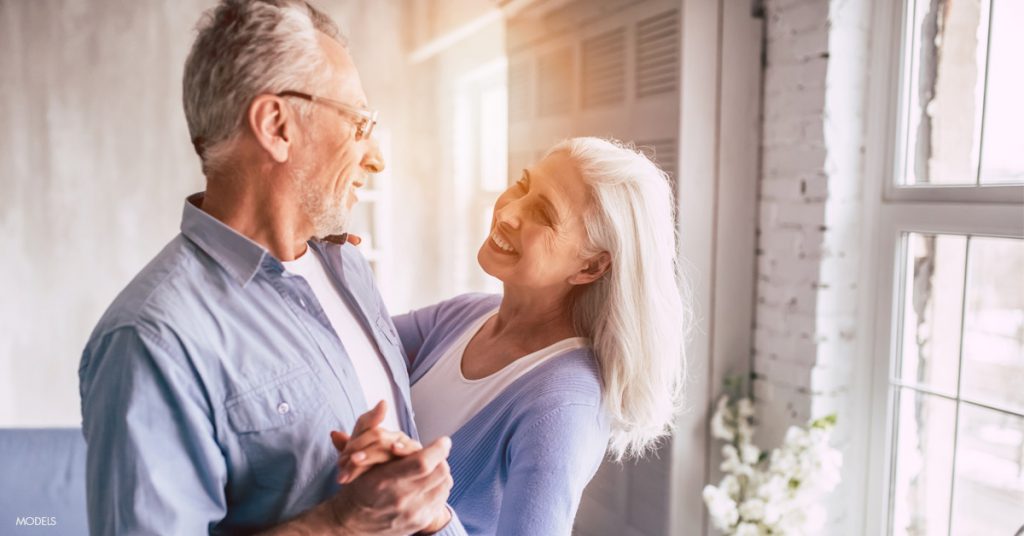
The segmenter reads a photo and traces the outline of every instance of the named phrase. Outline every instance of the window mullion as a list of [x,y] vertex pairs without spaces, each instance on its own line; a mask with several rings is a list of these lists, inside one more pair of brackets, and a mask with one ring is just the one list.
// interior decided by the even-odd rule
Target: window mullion
[[988,89],[990,66],[992,35],[992,26],[995,4],[995,0],[989,0],[986,4],[988,7],[988,18],[986,32],[986,39],[985,60],[980,117],[978,152],[978,158],[976,172],[976,185],[981,185],[981,171],[983,167],[985,132],[986,113],[988,100]]
[[956,473],[959,454],[959,423],[962,405],[961,401],[964,366],[964,333],[967,303],[970,263],[970,253],[972,241],[972,237],[968,236],[965,246],[963,278],[961,293],[960,330],[960,346],[958,354],[958,365],[954,423],[953,428],[953,458],[951,472],[949,507],[947,526],[947,533],[951,534],[955,500],[957,477]]
[[1024,205],[1015,204],[962,203],[888,202],[882,202],[879,207],[879,217],[884,224],[903,232],[918,232],[932,234],[964,234],[1024,238]]

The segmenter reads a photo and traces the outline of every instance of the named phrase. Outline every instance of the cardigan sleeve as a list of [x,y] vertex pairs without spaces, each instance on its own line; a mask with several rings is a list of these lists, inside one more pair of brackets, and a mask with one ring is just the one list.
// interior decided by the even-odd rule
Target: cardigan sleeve
[[[497,307],[501,300],[499,295],[468,293],[419,309],[392,318],[408,360],[410,375],[414,372],[424,354],[436,349],[440,337],[452,330],[457,332],[489,310]],[[432,333],[437,329],[441,329],[440,333],[432,337]]]
[[572,403],[555,408],[530,425],[515,432],[510,442],[508,477],[498,519],[497,535],[519,536],[524,534],[569,535],[583,491],[596,472],[604,456],[608,440],[608,432],[601,420],[599,408],[588,404]]
[[410,371],[414,368],[418,354],[426,338],[437,323],[438,314],[441,304],[439,303],[403,314],[392,317],[395,326],[407,357]]

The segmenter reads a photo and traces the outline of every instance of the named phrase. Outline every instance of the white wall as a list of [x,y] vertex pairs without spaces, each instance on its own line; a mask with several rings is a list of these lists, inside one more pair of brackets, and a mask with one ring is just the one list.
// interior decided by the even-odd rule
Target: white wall
[[[181,74],[199,16],[214,0],[136,1],[13,0],[0,2],[0,113],[0,244],[5,261],[0,270],[0,426],[77,426],[80,421],[77,374],[80,353],[93,326],[112,299],[178,230],[183,197],[203,188],[203,179],[189,139],[181,103]],[[437,210],[438,146],[434,141],[446,116],[434,108],[431,72],[419,73],[410,67],[409,15],[405,0],[318,1],[346,33],[372,106],[381,110],[381,130],[390,131],[392,151],[388,156],[392,212],[390,247],[404,254],[382,285],[388,303],[398,310],[435,301],[443,296],[440,265],[443,236],[422,230],[442,227]]]
[[0,132],[0,249],[5,259],[0,272],[0,426],[78,425],[77,369],[80,352],[95,322],[116,293],[177,231],[183,196],[202,188],[202,177],[189,138],[181,106],[181,74],[194,23],[207,2],[200,0],[160,3],[126,1],[84,2],[50,0],[0,2]]
[[762,158],[755,335],[754,386],[762,425],[758,441],[765,447],[778,445],[787,426],[803,422],[836,411],[840,422],[833,438],[844,454],[843,482],[829,500],[830,534],[860,533],[868,406],[863,390],[870,367],[864,320],[870,303],[860,285],[865,251],[861,234],[865,210],[862,191],[866,85],[868,72],[870,1],[771,0],[767,2],[767,29]]

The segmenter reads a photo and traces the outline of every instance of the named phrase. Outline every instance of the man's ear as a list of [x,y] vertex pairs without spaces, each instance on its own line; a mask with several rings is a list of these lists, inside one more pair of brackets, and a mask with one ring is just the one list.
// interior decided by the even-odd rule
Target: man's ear
[[575,285],[582,285],[591,283],[599,279],[605,275],[609,269],[611,264],[611,258],[609,252],[602,252],[597,255],[587,260],[585,266],[579,271],[569,278],[569,283]]
[[250,130],[260,145],[270,156],[276,162],[283,163],[288,161],[290,149],[297,131],[296,118],[291,107],[286,106],[282,98],[274,95],[260,95],[255,98],[249,108],[247,117]]

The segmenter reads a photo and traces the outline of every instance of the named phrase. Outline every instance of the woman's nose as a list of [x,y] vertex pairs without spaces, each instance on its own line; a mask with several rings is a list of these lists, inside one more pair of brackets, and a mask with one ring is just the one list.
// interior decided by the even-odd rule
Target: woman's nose
[[512,229],[519,229],[521,221],[518,201],[512,201],[495,209],[495,219],[498,224],[506,226]]

